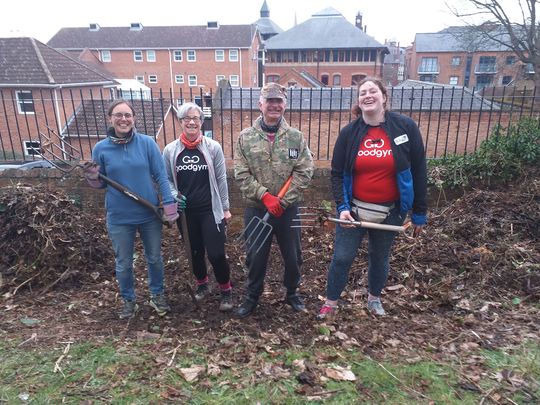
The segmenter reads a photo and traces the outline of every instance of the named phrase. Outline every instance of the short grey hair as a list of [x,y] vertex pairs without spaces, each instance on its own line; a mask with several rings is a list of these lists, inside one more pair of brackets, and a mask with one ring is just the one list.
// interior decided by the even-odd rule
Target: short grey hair
[[188,112],[193,109],[197,110],[198,111],[201,118],[201,121],[204,121],[205,117],[204,113],[201,107],[195,103],[191,102],[187,102],[187,103],[182,104],[178,111],[177,116],[180,120],[181,119],[188,115]]

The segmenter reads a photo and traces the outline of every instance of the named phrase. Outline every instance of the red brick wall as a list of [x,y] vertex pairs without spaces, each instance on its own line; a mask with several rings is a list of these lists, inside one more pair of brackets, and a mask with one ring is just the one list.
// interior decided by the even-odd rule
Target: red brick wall
[[[515,123],[519,118],[519,114],[507,112],[492,112],[486,111],[481,113],[477,112],[431,112],[413,112],[412,117],[419,125],[427,151],[427,157],[441,157],[445,155],[465,152],[471,153],[489,136],[494,126],[500,123],[505,128],[511,119]],[[337,112],[319,111],[311,113],[307,112],[290,112],[286,111],[285,116],[290,125],[299,129],[303,132],[311,150],[317,160],[327,160],[331,159],[333,147],[340,129],[350,122],[351,117],[348,111]],[[258,112],[243,111],[245,112],[233,111],[214,115],[214,138],[222,144],[225,156],[229,158],[233,156],[231,147],[235,142],[241,130],[250,126],[253,120],[259,116]]]
[[[519,114],[504,111],[464,112],[436,112],[413,112],[412,117],[419,124],[427,149],[427,157],[441,157],[445,155],[473,151],[479,146],[480,142],[488,136],[495,125],[507,126],[511,118],[514,123],[519,119]],[[14,105],[11,101],[12,93],[4,89],[1,94],[6,108],[6,115],[0,115],[0,160],[14,160],[13,155],[9,153],[14,150],[17,155],[14,159],[20,159],[23,153],[22,144],[24,140],[39,140],[39,132],[48,135],[46,124],[57,130],[56,118],[63,125],[80,103],[80,90],[58,92],[57,97],[64,100],[58,109],[54,109],[53,94],[49,92],[43,93],[43,102],[35,97],[36,115],[25,115],[14,112]],[[332,149],[340,129],[353,119],[348,111],[313,111],[286,111],[285,116],[290,125],[299,129],[303,132],[314,155],[317,160],[331,160]],[[213,137],[221,143],[226,157],[232,159],[234,145],[241,130],[250,126],[260,113],[258,110],[230,111],[220,111],[215,108],[212,119]],[[160,149],[179,136],[180,130],[174,111],[170,111],[163,126],[157,135],[157,139]],[[71,144],[81,155],[82,159],[90,159],[90,152],[97,139],[83,136],[71,138]],[[85,89],[82,94],[87,99],[89,90]],[[139,130],[144,131],[144,126],[140,123]],[[207,123],[204,128],[209,129],[212,127]],[[93,88],[94,96],[98,89]],[[7,153],[2,157],[2,151]],[[54,138],[55,143],[60,143]]]
[[[375,77],[381,77],[382,64],[356,62],[352,63],[347,63],[335,64],[322,62],[318,65],[315,63],[304,63],[300,64],[286,63],[267,63],[265,66],[265,76],[276,75],[282,77],[286,76],[290,70],[294,69],[300,72],[305,71],[320,80],[323,75],[327,75],[329,79],[329,86],[333,86],[332,79],[334,75],[341,75],[341,86],[345,87],[353,85],[352,80],[353,75],[361,75]],[[286,83],[282,83],[280,79],[281,84],[286,85]]]
[[[411,59],[408,68],[408,78],[416,80],[419,80],[418,68],[420,65],[423,57],[438,57],[439,69],[436,82],[442,84],[449,84],[451,76],[458,76],[458,81],[457,85],[463,86],[465,77],[466,61],[468,54],[464,52],[448,52],[416,53],[413,50],[410,55]],[[522,69],[522,62],[517,62],[512,65],[506,65],[506,57],[511,55],[516,56],[511,52],[474,52],[472,55],[472,61],[470,77],[468,87],[477,86],[475,67],[479,64],[480,56],[496,56],[496,67],[497,71],[493,76],[492,86],[501,86],[503,76],[512,76],[514,80],[520,77]],[[461,62],[459,66],[452,66],[451,62],[454,56],[460,56]]]
[[[66,124],[66,120],[71,117],[75,109],[79,107],[82,99],[89,99],[91,91],[94,96],[102,91],[105,97],[109,92],[100,87],[87,87],[85,88],[67,88],[51,90],[39,89],[0,89],[0,134],[0,160],[14,160],[13,152],[16,160],[22,159],[24,155],[23,145],[25,141],[35,141],[42,140],[42,145],[45,140],[40,134],[52,136],[47,127],[51,128],[58,133],[58,128],[62,129]],[[33,96],[35,113],[22,114],[18,112],[15,90],[31,90]]]
[[[188,75],[197,75],[197,86],[190,88],[197,95],[201,88],[206,92],[217,88],[216,75],[224,75],[228,80],[230,75],[239,75],[240,87],[254,87],[257,83],[258,66],[257,61],[253,56],[257,54],[258,41],[254,41],[251,49],[239,49],[239,62],[230,62],[228,49],[225,49],[225,62],[215,62],[215,49],[196,49],[196,62],[187,62],[187,50],[182,48],[182,61],[176,62],[173,57],[173,50],[155,50],[156,62],[147,62],[146,50],[143,50],[143,62],[134,62],[133,50],[111,50],[111,62],[102,63],[102,67],[108,71],[116,78],[133,79],[137,76],[144,76],[145,84],[158,93],[160,89],[172,89],[174,97],[179,97],[180,89],[186,98],[190,91],[188,83]],[[175,75],[184,75],[184,84],[175,83]],[[148,75],[158,75],[156,84],[149,83]],[[94,56],[99,57],[99,52],[93,50]]]
[[[28,171],[11,169],[0,171],[0,194],[4,187],[18,183],[30,185],[43,185],[52,190],[62,190],[81,205],[86,210],[94,210],[104,213],[104,190],[90,188],[77,170],[68,175],[64,175],[57,169],[35,169]],[[319,167],[315,172],[309,192],[304,195],[306,206],[320,206],[323,200],[332,201],[329,180],[330,176],[329,169]],[[228,171],[228,181],[231,209],[233,216],[231,227],[234,232],[242,229],[242,215],[244,204],[240,191],[233,178],[232,167]]]

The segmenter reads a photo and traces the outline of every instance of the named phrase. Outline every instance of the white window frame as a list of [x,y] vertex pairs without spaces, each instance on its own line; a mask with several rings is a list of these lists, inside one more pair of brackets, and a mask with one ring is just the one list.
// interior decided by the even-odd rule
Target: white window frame
[[197,85],[197,75],[188,75],[188,85],[191,87],[196,87]]
[[111,50],[101,50],[100,52],[100,56],[101,62],[106,63],[110,63],[112,60]]
[[218,62],[224,62],[225,60],[225,50],[221,49],[216,49],[215,52],[215,61]]
[[182,62],[183,60],[183,55],[182,50],[174,50],[173,53],[173,61],[176,62]]
[[451,60],[451,66],[456,67],[461,65],[461,56],[453,56]]
[[147,62],[156,62],[156,51],[154,50],[147,50],[146,53],[146,58]]
[[196,50],[190,49],[191,50],[187,50],[187,61],[190,62],[196,62]]
[[[340,74],[334,74],[332,77],[332,85],[336,87],[342,86],[341,85],[342,78]],[[338,83],[335,82],[337,81]]]
[[[19,90],[15,92],[15,93],[17,104],[18,113],[21,114],[31,115],[35,114],[35,103],[33,97],[32,91],[30,90]],[[21,98],[20,95],[24,93],[25,94],[29,94],[31,98]],[[24,106],[31,106],[31,110],[26,111],[26,108],[21,108]]]
[[436,57],[430,56],[432,57],[422,57],[420,67],[422,74],[436,74],[439,70],[439,68],[438,57],[434,56]]
[[41,145],[40,141],[33,141],[25,140],[24,142],[23,140],[24,146],[24,155],[27,156],[40,156],[41,151],[42,153]]
[[239,87],[240,84],[239,79],[239,75],[229,75],[229,82],[232,88],[233,87]]
[[148,83],[154,84],[158,83],[158,76],[155,74],[151,74],[153,75],[148,75]]
[[133,53],[133,57],[135,62],[143,62],[143,51],[141,50],[134,50]]
[[135,74],[134,79],[143,84],[145,84],[145,80],[144,75],[136,75]]
[[216,86],[219,86],[219,82],[226,79],[226,76],[224,75],[216,75]]
[[230,49],[229,52],[229,61],[232,62],[238,62],[239,60],[239,53],[238,49]]
[[183,84],[184,82],[184,75],[177,74],[176,76],[175,74],[175,83],[179,84]]
[[459,81],[459,77],[457,76],[450,76],[449,81],[449,85],[454,85],[454,86],[458,85]]

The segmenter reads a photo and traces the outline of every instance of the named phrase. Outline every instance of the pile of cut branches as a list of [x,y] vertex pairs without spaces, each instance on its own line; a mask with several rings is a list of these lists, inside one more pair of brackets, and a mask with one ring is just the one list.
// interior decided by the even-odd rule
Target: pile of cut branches
[[416,281],[420,281],[428,287],[432,283],[438,283],[443,279],[450,280],[454,288],[459,284],[463,287],[474,288],[480,293],[492,294],[505,291],[524,292],[532,297],[540,298],[540,178],[537,170],[533,170],[531,175],[499,189],[476,189],[469,191],[462,197],[441,208],[430,211],[430,221],[423,238],[419,241],[404,242],[409,246],[393,257],[395,263],[408,262],[412,268],[423,269],[430,268],[429,272],[421,271],[416,274]]
[[0,289],[8,288],[15,292],[22,286],[33,288],[50,288],[57,284],[76,283],[99,278],[103,272],[106,264],[110,266],[113,261],[112,254],[105,230],[102,215],[84,211],[71,199],[60,191],[47,189],[42,186],[17,184],[0,190],[0,268]]

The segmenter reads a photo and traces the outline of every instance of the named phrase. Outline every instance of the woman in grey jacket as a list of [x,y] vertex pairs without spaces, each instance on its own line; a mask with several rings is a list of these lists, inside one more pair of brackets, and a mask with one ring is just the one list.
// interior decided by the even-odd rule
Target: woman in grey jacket
[[182,133],[178,139],[170,143],[164,148],[163,155],[167,174],[173,195],[180,201],[179,206],[185,210],[186,223],[190,240],[194,274],[197,282],[195,297],[200,301],[209,293],[205,252],[213,268],[216,279],[219,285],[221,295],[220,310],[227,311],[232,309],[230,269],[225,253],[225,223],[231,218],[224,154],[219,143],[203,135],[201,130],[204,119],[204,113],[196,103],[184,103],[177,114],[181,122]]

